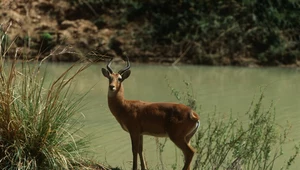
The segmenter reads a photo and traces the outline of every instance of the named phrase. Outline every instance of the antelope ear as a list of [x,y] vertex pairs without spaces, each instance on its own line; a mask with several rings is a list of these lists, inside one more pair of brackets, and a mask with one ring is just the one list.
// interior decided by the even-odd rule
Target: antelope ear
[[102,72],[103,76],[109,78],[109,73],[110,75],[109,71],[104,68],[102,68]]
[[131,73],[131,71],[129,70],[125,70],[127,71],[123,72],[121,76],[122,76],[122,81],[123,81],[129,77]]

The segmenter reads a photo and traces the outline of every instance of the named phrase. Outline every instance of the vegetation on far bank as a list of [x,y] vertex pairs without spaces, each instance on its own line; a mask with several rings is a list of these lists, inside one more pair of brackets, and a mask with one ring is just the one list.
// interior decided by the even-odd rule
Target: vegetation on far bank
[[[212,65],[267,66],[299,66],[300,48],[300,2],[293,0],[227,0],[208,1],[202,0],[181,0],[170,2],[166,0],[129,1],[99,0],[45,1],[41,0],[38,4],[30,1],[28,5],[21,2],[13,2],[0,8],[8,10],[3,12],[2,21],[11,19],[17,23],[22,30],[14,46],[26,46],[32,50],[33,54],[48,53],[58,45],[72,45],[74,52],[67,55],[58,57],[50,57],[49,60],[56,61],[75,61],[87,56],[93,57],[95,53],[113,56],[128,56],[131,61],[167,63],[176,64],[180,62],[185,63]],[[15,10],[12,15],[9,10]],[[26,24],[20,20],[27,20]]]
[[[135,23],[140,27],[133,31],[134,43],[134,47],[146,51],[151,51],[153,55],[164,56],[168,58],[176,58],[175,62],[181,61],[196,64],[219,65],[245,65],[250,64],[269,65],[281,65],[296,64],[300,56],[300,19],[300,2],[292,0],[285,1],[281,0],[271,0],[259,1],[255,0],[203,1],[194,0],[188,1],[174,1],[170,2],[166,0],[136,1],[109,1],[103,0],[99,1],[91,0],[86,0],[85,3],[75,3],[79,10],[87,8],[88,3],[96,10],[111,11],[112,16],[117,19],[113,26],[128,29],[128,25]],[[138,55],[127,53],[125,54],[137,58],[147,57],[147,55]],[[95,20],[96,23],[103,22],[108,25],[112,25],[102,20]]]

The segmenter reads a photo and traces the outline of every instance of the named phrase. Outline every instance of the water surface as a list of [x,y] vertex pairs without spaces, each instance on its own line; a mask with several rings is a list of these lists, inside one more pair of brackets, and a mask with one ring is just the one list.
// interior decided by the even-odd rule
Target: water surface
[[[131,69],[132,72],[130,77],[124,81],[125,95],[126,99],[135,99],[156,102],[178,102],[172,93],[168,83],[174,88],[182,92],[186,92],[186,86],[184,82],[191,82],[191,91],[197,100],[198,112],[202,120],[201,125],[206,126],[205,121],[208,114],[212,114],[216,111],[223,114],[228,114],[232,113],[242,121],[247,121],[245,114],[254,98],[259,96],[262,91],[265,93],[264,106],[266,110],[273,101],[275,106],[277,115],[276,120],[280,126],[285,126],[288,121],[292,126],[292,131],[289,135],[292,140],[300,141],[300,118],[299,114],[300,110],[300,86],[299,69],[293,68],[252,68],[230,67],[185,66],[171,67],[173,66],[151,65],[145,65],[133,63]],[[82,73],[76,80],[76,93],[81,94],[90,91],[85,100],[86,104],[83,112],[85,116],[86,126],[83,130],[87,133],[94,133],[97,138],[92,142],[93,150],[96,154],[95,159],[109,164],[115,167],[121,167],[124,169],[131,169],[131,162],[132,158],[129,134],[123,131],[108,109],[107,102],[107,95],[108,81],[101,73],[101,68],[106,66],[103,64],[93,65]],[[148,136],[144,137],[144,151],[149,168],[155,169],[160,162],[155,138]],[[179,170],[182,165],[182,159],[181,152],[168,140],[163,155],[163,159],[166,169],[170,169],[175,162],[179,163]],[[57,75],[66,69],[70,65],[66,64],[48,64],[48,71],[53,75]],[[294,142],[290,140],[284,147],[287,153],[291,153]],[[117,70],[124,65],[112,65]],[[163,142],[164,138],[159,141]]]

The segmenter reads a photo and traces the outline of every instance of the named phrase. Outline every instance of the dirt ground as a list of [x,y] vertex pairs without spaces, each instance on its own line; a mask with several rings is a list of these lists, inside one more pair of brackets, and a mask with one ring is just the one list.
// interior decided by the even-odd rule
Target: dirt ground
[[[0,0],[0,31],[5,32],[7,36],[5,40],[9,56],[14,56],[17,48],[21,58],[32,59],[42,59],[46,57],[50,61],[64,61],[71,62],[86,59],[101,60],[103,55],[107,57],[120,57],[128,56],[131,61],[135,61],[149,63],[162,63],[173,64],[182,63],[193,64],[222,65],[259,66],[258,61],[253,58],[238,57],[233,59],[226,57],[216,60],[212,58],[205,58],[201,59],[201,63],[195,63],[193,59],[189,59],[184,49],[185,44],[178,47],[171,47],[165,48],[161,46],[154,47],[152,51],[142,50],[136,46],[137,40],[132,36],[139,27],[139,23],[129,23],[124,27],[116,27],[110,26],[115,22],[116,18],[112,17],[111,12],[107,11],[105,13],[91,10],[94,8],[88,9],[90,13],[94,13],[94,18],[101,14],[102,24],[92,22],[91,15],[87,14],[85,10],[80,10],[72,5],[72,1],[60,0]],[[293,66],[300,65],[300,63],[292,65]]]
[[[112,38],[116,37],[117,30],[109,28],[99,28],[89,20],[79,17],[84,14],[78,14],[68,1],[46,0],[1,0],[0,9],[0,18],[1,30],[6,32],[8,36],[8,44],[15,40],[10,48],[10,52],[14,54],[16,46],[21,51],[31,55],[23,55],[20,57],[33,58],[39,57],[42,58],[50,54],[49,60],[54,61],[76,61],[89,55],[102,54],[110,56],[115,56],[117,55],[114,49],[109,46]],[[76,18],[74,19],[67,19],[69,18]],[[59,55],[63,53],[65,55]]]

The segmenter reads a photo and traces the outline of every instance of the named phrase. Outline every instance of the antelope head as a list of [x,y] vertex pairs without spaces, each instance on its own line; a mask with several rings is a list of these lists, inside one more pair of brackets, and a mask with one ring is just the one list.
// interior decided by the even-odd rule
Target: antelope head
[[130,63],[128,57],[127,60],[127,66],[119,71],[117,72],[119,73],[114,73],[111,67],[110,68],[113,59],[112,57],[107,65],[107,69],[103,68],[102,69],[102,73],[107,79],[108,77],[109,83],[109,92],[117,92],[119,91],[121,87],[121,83],[130,76],[131,71],[129,70],[130,68]]

